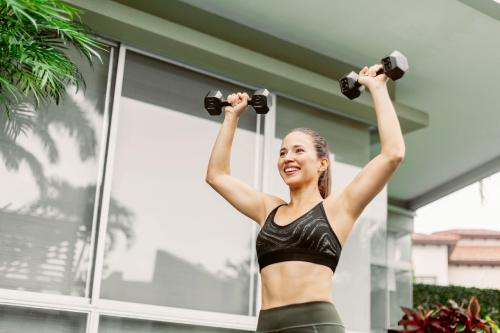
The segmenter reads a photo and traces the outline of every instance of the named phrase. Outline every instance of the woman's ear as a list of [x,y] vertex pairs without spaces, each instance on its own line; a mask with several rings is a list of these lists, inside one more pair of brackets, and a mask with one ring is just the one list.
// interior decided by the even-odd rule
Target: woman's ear
[[328,159],[324,159],[323,158],[322,163],[321,171],[325,171],[327,170],[329,166],[329,162]]

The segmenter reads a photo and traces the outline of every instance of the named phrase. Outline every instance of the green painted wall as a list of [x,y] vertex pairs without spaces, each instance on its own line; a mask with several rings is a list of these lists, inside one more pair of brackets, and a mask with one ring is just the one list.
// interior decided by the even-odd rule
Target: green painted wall
[[329,145],[331,151],[335,156],[335,160],[340,162],[362,167],[368,162],[370,153],[369,148],[370,138],[367,126],[359,123],[297,102],[286,98],[277,98],[276,128],[276,137],[281,139],[292,129],[296,127],[308,127],[314,129],[326,139]]
[[[283,96],[292,96],[319,106],[327,113],[333,113],[373,126],[378,125],[369,94],[364,94],[355,100],[351,101],[341,94],[338,79],[334,71],[328,74],[318,73],[316,69],[307,64],[314,63],[326,63],[324,57],[311,53],[306,57],[287,59],[280,59],[281,55],[268,52],[266,48],[258,49],[250,48],[234,43],[230,36],[210,34],[210,30],[204,30],[199,26],[193,27],[168,20],[157,13],[151,13],[112,1],[84,0],[72,0],[68,2],[83,9],[82,19],[97,33],[109,38],[194,67],[257,87],[264,87]],[[394,101],[403,132],[409,132],[428,125],[428,117],[426,113]],[[304,53],[298,46],[287,45],[281,40],[281,47]],[[339,71],[344,69],[345,65],[331,61],[330,65],[339,67]],[[200,19],[210,25],[212,21],[205,21],[203,15]],[[234,28],[238,29],[238,22],[234,22]]]
[[[270,57],[264,49],[259,53],[233,43],[233,40],[227,40],[222,36],[213,36],[199,30],[194,30],[189,26],[168,20],[159,15],[111,1],[100,2],[92,0],[83,1],[75,0],[69,2],[84,9],[83,18],[97,34],[182,63],[251,85],[265,87],[273,92],[282,93],[322,106],[322,110],[278,96],[277,107],[277,121],[276,136],[281,138],[293,127],[309,127],[314,129],[326,138],[337,161],[363,167],[370,159],[370,140],[368,127],[373,125],[374,113],[367,93],[356,101],[350,101],[334,90],[338,88],[337,78],[320,75],[308,66],[301,67],[298,59],[292,64],[275,57]],[[420,126],[417,121],[412,120],[408,125],[408,130]],[[404,109],[411,114],[415,111],[418,119],[421,114],[417,110]],[[298,46],[290,45],[281,45],[293,51]],[[341,69],[345,71],[345,64],[340,64]],[[328,65],[335,66],[335,61]]]

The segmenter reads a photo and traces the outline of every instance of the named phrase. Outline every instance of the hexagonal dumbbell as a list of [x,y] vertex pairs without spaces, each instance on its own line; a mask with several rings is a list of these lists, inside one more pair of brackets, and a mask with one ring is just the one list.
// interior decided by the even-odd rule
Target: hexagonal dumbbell
[[[403,54],[396,50],[388,56],[381,59],[382,68],[377,71],[377,75],[384,73],[385,74],[394,81],[400,79],[409,69],[407,58]],[[343,76],[339,81],[342,94],[343,94],[351,100],[360,96],[360,94],[366,89],[358,81],[358,74],[352,70],[351,72]]]
[[[223,99],[222,93],[218,90],[212,90],[205,96],[204,103],[205,109],[208,111],[210,115],[220,115],[222,112],[222,107],[229,106],[231,105],[227,100]],[[265,114],[269,111],[268,102],[269,91],[266,89],[260,89],[255,91],[248,101],[248,105],[253,107],[257,114]]]

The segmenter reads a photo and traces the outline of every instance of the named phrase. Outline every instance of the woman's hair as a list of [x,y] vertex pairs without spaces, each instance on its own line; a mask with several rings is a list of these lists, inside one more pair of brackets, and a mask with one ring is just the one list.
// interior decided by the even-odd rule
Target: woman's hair
[[330,194],[331,188],[331,165],[329,157],[329,147],[327,141],[319,133],[309,128],[305,128],[301,127],[299,128],[295,128],[289,131],[287,135],[293,132],[298,131],[308,135],[312,138],[313,144],[315,148],[318,158],[324,158],[328,159],[328,168],[324,171],[323,171],[318,180],[318,187],[321,195],[324,199]]

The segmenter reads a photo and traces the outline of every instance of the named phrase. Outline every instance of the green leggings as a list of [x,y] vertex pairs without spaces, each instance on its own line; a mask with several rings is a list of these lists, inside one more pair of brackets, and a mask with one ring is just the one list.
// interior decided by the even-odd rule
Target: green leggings
[[290,304],[262,310],[260,309],[256,333],[269,333],[273,332],[294,333],[345,333],[345,328],[333,303],[326,301],[312,301],[310,302]]

